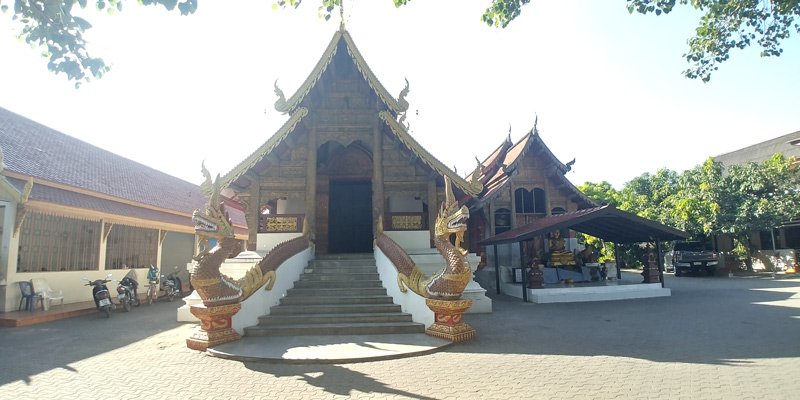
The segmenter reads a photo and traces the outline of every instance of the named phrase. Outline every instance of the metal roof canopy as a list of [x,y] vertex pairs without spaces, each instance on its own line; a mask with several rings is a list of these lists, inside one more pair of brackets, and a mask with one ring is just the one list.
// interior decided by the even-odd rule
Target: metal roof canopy
[[545,217],[530,223],[480,241],[478,244],[484,246],[521,242],[552,231],[564,229],[570,229],[616,243],[637,243],[641,242],[683,240],[689,237],[687,233],[670,227],[657,222],[640,217],[634,214],[619,210],[609,204],[604,206],[580,210],[559,215]]

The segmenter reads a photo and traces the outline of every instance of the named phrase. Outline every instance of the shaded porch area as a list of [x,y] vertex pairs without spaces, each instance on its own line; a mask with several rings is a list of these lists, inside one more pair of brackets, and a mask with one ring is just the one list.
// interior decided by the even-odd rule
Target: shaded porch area
[[[662,259],[656,257],[646,266],[643,274],[627,273],[624,280],[622,271],[616,268],[616,280],[591,280],[586,277],[596,275],[598,265],[570,266],[549,265],[541,271],[543,286],[531,282],[530,274],[532,266],[523,253],[523,243],[545,235],[550,232],[568,229],[597,237],[611,243],[617,244],[654,243],[656,255],[660,253],[660,243],[664,241],[681,240],[689,237],[686,233],[662,224],[619,210],[612,206],[606,205],[538,219],[530,223],[488,238],[478,243],[483,246],[494,246],[495,281],[497,293],[503,293],[537,303],[595,301],[650,297],[670,296],[670,290],[664,287]],[[501,281],[501,268],[497,256],[497,245],[519,243],[520,254],[518,265],[511,265],[512,277],[511,281]]]

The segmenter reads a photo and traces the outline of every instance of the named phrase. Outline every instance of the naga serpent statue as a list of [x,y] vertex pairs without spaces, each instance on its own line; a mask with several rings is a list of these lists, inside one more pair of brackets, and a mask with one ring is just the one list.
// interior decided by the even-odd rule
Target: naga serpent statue
[[[469,209],[465,206],[459,207],[452,190],[450,180],[445,175],[445,199],[440,208],[434,227],[434,243],[440,254],[445,258],[446,264],[441,271],[429,277],[425,277],[405,251],[391,239],[382,232],[383,227],[379,226],[379,234],[376,240],[378,246],[395,265],[398,270],[398,283],[401,291],[405,292],[409,289],[425,298],[450,300],[459,299],[464,289],[471,279],[472,273],[466,258],[467,251],[460,247],[466,230],[466,221],[469,217]],[[450,242],[451,235],[455,235],[454,243]]]
[[[202,169],[205,180],[201,187],[209,199],[205,211],[195,210],[192,217],[196,232],[200,238],[202,250],[194,258],[198,265],[192,269],[190,276],[191,283],[206,306],[219,306],[238,302],[243,292],[239,282],[219,272],[219,268],[226,259],[238,254],[240,247],[234,236],[233,226],[223,204],[220,200],[219,174],[213,182],[210,175],[203,164]],[[209,249],[211,238],[216,239],[217,243],[213,248]]]
[[[241,279],[236,280],[221,273],[220,268],[223,262],[230,257],[234,257],[241,251],[239,243],[235,238],[232,225],[224,204],[220,199],[219,176],[212,182],[210,175],[203,164],[202,170],[206,179],[201,188],[209,199],[205,211],[195,210],[192,219],[203,249],[194,259],[198,264],[191,272],[190,278],[193,286],[197,291],[205,306],[219,306],[241,302],[263,286],[270,291],[276,279],[276,272],[280,265],[294,255],[309,247],[308,225],[304,223],[304,230],[302,236],[280,243],[267,254],[260,262],[249,269]],[[216,239],[217,245],[210,249],[210,238]]]

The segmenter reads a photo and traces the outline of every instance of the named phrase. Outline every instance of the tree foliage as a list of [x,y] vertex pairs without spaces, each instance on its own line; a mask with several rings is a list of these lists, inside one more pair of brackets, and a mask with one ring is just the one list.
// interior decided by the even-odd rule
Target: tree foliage
[[[122,11],[126,0],[99,0],[91,2],[86,0],[15,0],[11,14],[11,20],[20,25],[19,37],[33,46],[41,48],[43,56],[48,59],[48,68],[57,74],[64,73],[68,79],[76,81],[76,86],[93,78],[99,78],[110,69],[101,58],[94,57],[89,54],[83,35],[92,26],[89,22],[73,13],[81,9],[93,8],[99,11],[106,12],[111,14]],[[178,9],[183,16],[193,13],[197,7],[197,0],[137,0],[137,3],[145,5],[161,5],[168,10]],[[4,14],[9,14],[9,6],[0,0],[0,8]]]
[[800,169],[795,159],[787,159],[777,153],[769,159],[761,163],[752,162],[741,165],[733,165],[725,169],[722,164],[710,158],[702,164],[681,173],[665,169],[658,170],[655,174],[645,173],[626,183],[621,191],[615,193],[614,189],[601,184],[586,183],[579,188],[589,197],[606,203],[606,198],[617,199],[619,208],[685,231],[697,240],[720,234],[731,235],[745,254],[752,254],[749,238],[752,232],[770,229],[798,217],[800,201]]
[[800,203],[800,172],[792,159],[788,160],[778,153],[764,162],[730,166],[722,183],[725,190],[720,191],[720,213],[718,223],[719,232],[729,234],[748,248],[749,242],[748,237],[751,232],[773,228],[796,217]]
[[[800,32],[800,25],[795,21],[800,15],[800,0],[627,0],[628,11],[644,14],[652,13],[659,15],[670,13],[677,5],[691,7],[703,13],[695,36],[689,39],[689,50],[684,56],[690,65],[683,73],[688,77],[708,81],[713,71],[719,69],[719,64],[729,59],[731,50],[745,48],[755,43],[761,46],[761,56],[778,56],[782,53],[781,42],[789,37],[792,31]],[[81,82],[100,77],[110,69],[101,58],[91,57],[82,34],[92,26],[83,18],[72,14],[76,4],[82,9],[91,8],[111,13],[122,11],[125,0],[96,0],[91,3],[87,0],[15,0],[11,19],[21,25],[19,36],[27,42],[43,49],[43,55],[49,59],[47,68],[56,73],[64,73],[68,79],[77,81],[76,86]],[[482,21],[490,26],[505,28],[521,14],[522,7],[529,4],[531,0],[491,0],[481,17]],[[162,5],[168,10],[178,9],[183,16],[193,13],[197,7],[197,0],[136,0],[141,5]],[[320,2],[319,15],[328,21],[336,8],[341,6],[341,0],[313,0]],[[303,0],[273,0],[273,8],[299,7]],[[9,1],[0,0],[0,7],[4,13],[9,14]],[[392,0],[396,8],[404,5],[412,0]]]
[[684,56],[691,66],[683,73],[690,78],[699,78],[705,81],[709,80],[713,71],[718,70],[719,64],[729,59],[731,49],[743,49],[755,43],[761,48],[761,57],[782,55],[781,42],[789,37],[792,31],[800,33],[800,25],[795,21],[800,15],[800,1],[794,0],[628,0],[628,12],[664,14],[671,12],[677,4],[690,6],[703,13],[695,36],[689,39],[689,50]]
[[578,189],[589,198],[598,203],[611,205],[617,207],[619,204],[620,193],[607,181],[603,181],[599,183],[587,182],[582,185],[578,186]]

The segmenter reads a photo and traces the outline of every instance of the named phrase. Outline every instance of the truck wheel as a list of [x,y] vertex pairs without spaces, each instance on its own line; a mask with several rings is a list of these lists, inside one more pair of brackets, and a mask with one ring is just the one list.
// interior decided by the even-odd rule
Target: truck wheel
[[682,275],[682,273],[680,269],[676,267],[675,266],[674,272],[674,276],[677,277],[681,277]]

